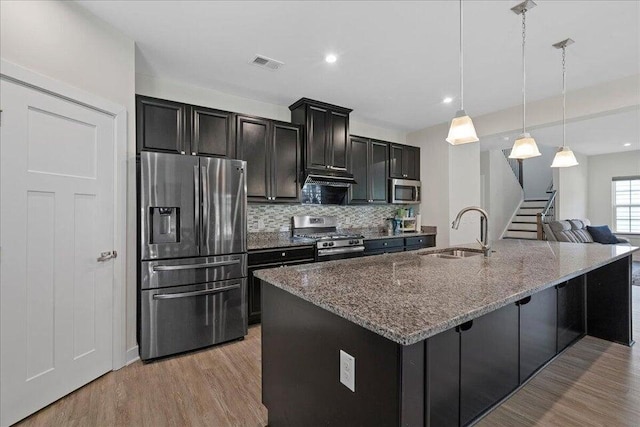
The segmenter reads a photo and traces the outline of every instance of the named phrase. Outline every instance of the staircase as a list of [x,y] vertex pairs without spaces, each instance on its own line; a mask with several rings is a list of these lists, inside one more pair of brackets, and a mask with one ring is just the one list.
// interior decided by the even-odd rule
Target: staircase
[[542,198],[538,199],[525,199],[521,204],[516,215],[510,224],[503,238],[508,239],[520,239],[537,240],[538,236],[537,217],[538,213],[543,213],[549,200]]

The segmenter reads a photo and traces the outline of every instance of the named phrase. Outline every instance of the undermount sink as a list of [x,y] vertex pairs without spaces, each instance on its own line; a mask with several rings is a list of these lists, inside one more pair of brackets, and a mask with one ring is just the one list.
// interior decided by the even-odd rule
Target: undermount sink
[[427,253],[421,254],[428,256],[437,258],[452,259],[462,259],[468,257],[477,256],[482,255],[482,252],[473,251],[469,250],[461,249],[446,249],[446,250],[433,253]]

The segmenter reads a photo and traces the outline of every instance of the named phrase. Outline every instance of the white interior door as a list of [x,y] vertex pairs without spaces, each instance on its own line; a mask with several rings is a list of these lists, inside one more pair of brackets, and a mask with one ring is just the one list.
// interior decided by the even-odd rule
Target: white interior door
[[0,106],[2,113],[0,128],[0,370],[0,425],[7,426],[25,417],[112,369],[112,337],[114,269],[112,260],[98,261],[100,253],[114,249],[114,166],[115,122],[112,116],[39,90],[2,80],[0,90]]

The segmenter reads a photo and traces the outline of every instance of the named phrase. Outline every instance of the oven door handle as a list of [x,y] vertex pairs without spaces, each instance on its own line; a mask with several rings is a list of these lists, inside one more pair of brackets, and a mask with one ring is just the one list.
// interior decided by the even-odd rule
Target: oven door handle
[[242,284],[238,283],[236,284],[222,287],[214,289],[210,289],[197,291],[177,293],[165,294],[156,294],[152,296],[154,300],[172,299],[208,295],[231,290],[239,288]]
[[326,256],[340,254],[359,252],[363,252],[365,250],[364,246],[357,246],[353,247],[349,247],[332,249],[322,249],[318,250],[318,256]]
[[196,264],[174,265],[157,265],[152,267],[153,271],[174,271],[183,270],[198,269],[216,267],[228,266],[238,264],[241,262],[237,259],[235,260]]

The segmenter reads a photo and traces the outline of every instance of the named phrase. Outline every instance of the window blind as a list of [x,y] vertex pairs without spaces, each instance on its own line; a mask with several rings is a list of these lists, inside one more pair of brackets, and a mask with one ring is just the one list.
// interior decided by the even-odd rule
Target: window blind
[[614,191],[614,205],[615,227],[617,233],[640,233],[640,177],[621,177],[613,179]]

